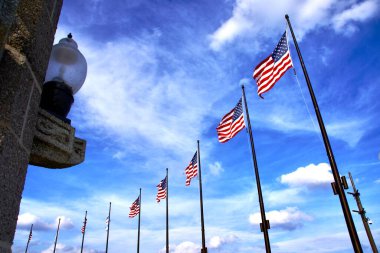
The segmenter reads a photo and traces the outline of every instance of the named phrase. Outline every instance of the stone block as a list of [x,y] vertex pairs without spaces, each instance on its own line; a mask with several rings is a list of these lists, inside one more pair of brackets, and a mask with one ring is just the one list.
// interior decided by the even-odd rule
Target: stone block
[[56,30],[60,14],[63,3],[63,1],[61,0],[48,0],[47,2],[47,6],[48,12],[51,18],[51,23],[54,31],[55,30]]
[[44,0],[21,0],[18,7],[16,19],[10,31],[8,38],[8,44],[15,48],[25,55],[29,61],[38,82],[38,83],[42,84],[44,80],[50,54],[53,43],[56,26],[51,24],[48,8],[48,1]]
[[8,32],[15,18],[16,14],[17,7],[19,2],[19,0],[1,0],[0,5],[0,60],[1,60],[4,47],[8,34]]
[[36,130],[33,142],[33,144],[30,156],[29,163],[33,165],[49,168],[65,168],[73,166],[83,162],[85,157],[86,141],[75,137],[75,129],[70,125],[66,123],[44,110],[40,109],[36,126]]
[[16,228],[23,188],[24,186],[27,169],[28,159],[28,154],[20,144],[17,137],[5,127],[0,126],[0,204],[0,241],[12,244],[14,237],[14,232]]
[[0,124],[6,125],[11,129],[21,138],[21,134],[24,120],[28,106],[28,102],[32,91],[33,81],[33,77],[28,68],[25,57],[12,49],[6,47],[2,60],[0,62],[0,99],[1,103],[0,110]]
[[26,114],[26,119],[25,123],[23,127],[22,136],[22,142],[25,148],[29,151],[32,149],[33,139],[35,134],[39,108],[41,94],[39,88],[38,90],[36,86],[33,86],[33,90],[31,96],[31,97]]

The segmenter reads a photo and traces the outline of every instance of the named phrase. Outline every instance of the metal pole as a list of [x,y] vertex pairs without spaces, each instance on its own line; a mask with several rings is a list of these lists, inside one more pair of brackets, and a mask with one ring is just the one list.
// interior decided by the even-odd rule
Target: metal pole
[[207,253],[207,248],[205,244],[205,234],[204,221],[203,202],[202,184],[201,173],[200,151],[200,144],[198,139],[197,141],[197,154],[198,162],[197,160],[198,166],[199,185],[200,193],[200,201],[201,219],[201,224],[202,242],[202,246],[201,253]]
[[85,213],[84,225],[83,229],[84,228],[82,235],[82,240],[81,249],[81,253],[83,252],[84,240],[86,228],[87,220],[86,216],[87,218],[87,210]]
[[139,202],[139,210],[138,225],[138,231],[137,246],[137,253],[139,253],[140,243],[140,224],[141,208],[141,189],[140,187]]
[[168,173],[168,168],[166,168],[166,253],[169,253],[169,212],[168,205],[169,199],[168,201],[169,191]]
[[56,249],[56,246],[58,238],[59,233],[60,225],[61,218],[59,218],[58,227],[56,233],[55,241],[54,246],[53,253],[55,253]]
[[29,234],[27,243],[25,251],[25,253],[27,253],[29,244],[31,239],[33,227],[33,224],[32,224],[30,229],[30,233]]
[[365,230],[371,246],[372,250],[374,253],[378,253],[378,250],[374,241],[368,222],[368,218],[366,216],[366,212],[362,205],[360,198],[360,194],[358,190],[357,190],[355,186],[354,181],[350,172],[348,173],[350,178],[354,193],[347,192],[350,194],[355,198],[358,207],[358,211],[353,211],[359,213],[361,217]]
[[251,149],[254,166],[254,169],[258,194],[260,210],[262,222],[260,225],[261,231],[263,232],[266,251],[268,253],[272,252],[271,251],[269,236],[268,231],[270,228],[269,220],[266,220],[264,203],[262,193],[259,172],[258,167],[255,150],[253,136],[252,131],[249,114],[246,98],[245,93],[244,85],[242,85],[242,90],[244,102],[244,105],[246,112],[248,127],[248,131],[250,139]]
[[301,54],[298,44],[291,25],[288,15],[285,15],[288,25],[292,35],[293,39],[297,52],[302,68],[307,84],[309,91],[314,107],[323,139],[326,151],[333,174],[334,180],[334,186],[336,190],[339,197],[345,219],[353,247],[356,253],[363,252],[357,232],[352,218],[346,197],[341,181],[339,173],[331,147],[329,140],[323,121],[313,89]]
[[109,234],[111,220],[110,215],[111,217],[111,201],[109,204],[109,213],[108,218],[107,231],[106,246],[106,253],[108,252],[108,248]]

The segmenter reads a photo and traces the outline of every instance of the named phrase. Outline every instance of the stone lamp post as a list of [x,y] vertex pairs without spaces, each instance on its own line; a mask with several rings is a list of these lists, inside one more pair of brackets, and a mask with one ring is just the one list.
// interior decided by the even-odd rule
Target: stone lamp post
[[87,63],[83,55],[78,49],[78,45],[73,39],[71,33],[67,37],[60,40],[58,44],[54,45],[52,49],[41,96],[40,107],[36,129],[37,131],[34,137],[32,150],[29,163],[35,165],[50,168],[66,168],[81,163],[84,159],[85,141],[74,136],[76,130],[70,125],[71,120],[66,118],[74,101],[73,95],[81,88],[85,80],[87,73]]

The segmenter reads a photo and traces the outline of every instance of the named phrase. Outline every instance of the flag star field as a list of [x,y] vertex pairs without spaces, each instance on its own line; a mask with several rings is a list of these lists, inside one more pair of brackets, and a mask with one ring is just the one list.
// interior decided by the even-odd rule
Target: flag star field
[[[232,0],[224,1],[144,0],[114,1],[98,0],[64,0],[54,43],[71,33],[88,64],[87,78],[83,86],[75,95],[75,101],[68,116],[77,136],[87,141],[85,162],[67,169],[49,169],[29,165],[22,197],[16,232],[12,249],[14,253],[24,253],[33,223],[33,234],[28,247],[28,253],[52,253],[59,218],[61,222],[56,252],[80,253],[84,217],[87,210],[84,245],[84,253],[104,253],[106,249],[105,219],[111,205],[108,253],[133,252],[137,249],[138,214],[140,218],[140,253],[165,253],[166,240],[166,198],[157,203],[158,185],[165,178],[168,167],[168,196],[170,253],[199,253],[202,245],[198,167],[201,167],[205,236],[205,242],[209,253],[265,253],[263,234],[260,230],[261,217],[241,85],[244,84],[267,219],[270,223],[269,236],[272,252],[279,253],[309,252],[352,253],[353,249],[338,196],[333,194],[331,184],[334,180],[315,113],[291,33],[286,23],[285,14],[289,15],[314,91],[340,174],[348,179],[348,171],[352,174],[367,216],[373,222],[370,226],[376,245],[380,246],[380,66],[379,50],[380,32],[380,2],[376,0],[307,0]],[[351,213],[364,252],[372,252],[360,215],[355,212]],[[350,210],[357,210],[355,199],[348,193],[353,191],[349,180],[346,195]],[[226,118],[223,131],[217,128]],[[185,171],[186,167],[191,169],[190,179]],[[201,149],[196,153],[198,139]],[[240,98],[240,108],[235,109]]]

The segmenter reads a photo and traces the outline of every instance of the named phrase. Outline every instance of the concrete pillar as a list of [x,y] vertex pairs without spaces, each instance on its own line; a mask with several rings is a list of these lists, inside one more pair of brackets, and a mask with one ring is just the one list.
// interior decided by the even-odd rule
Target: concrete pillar
[[[0,176],[0,253],[9,253],[13,242],[25,180],[29,158],[32,147],[36,124],[42,87],[57,24],[63,0],[20,0],[14,18],[10,17],[13,22],[5,34],[1,29],[7,26],[0,23],[0,42],[6,36],[4,46],[0,43]],[[14,1],[0,0],[0,17],[5,8],[3,8],[5,2],[18,2]]]

